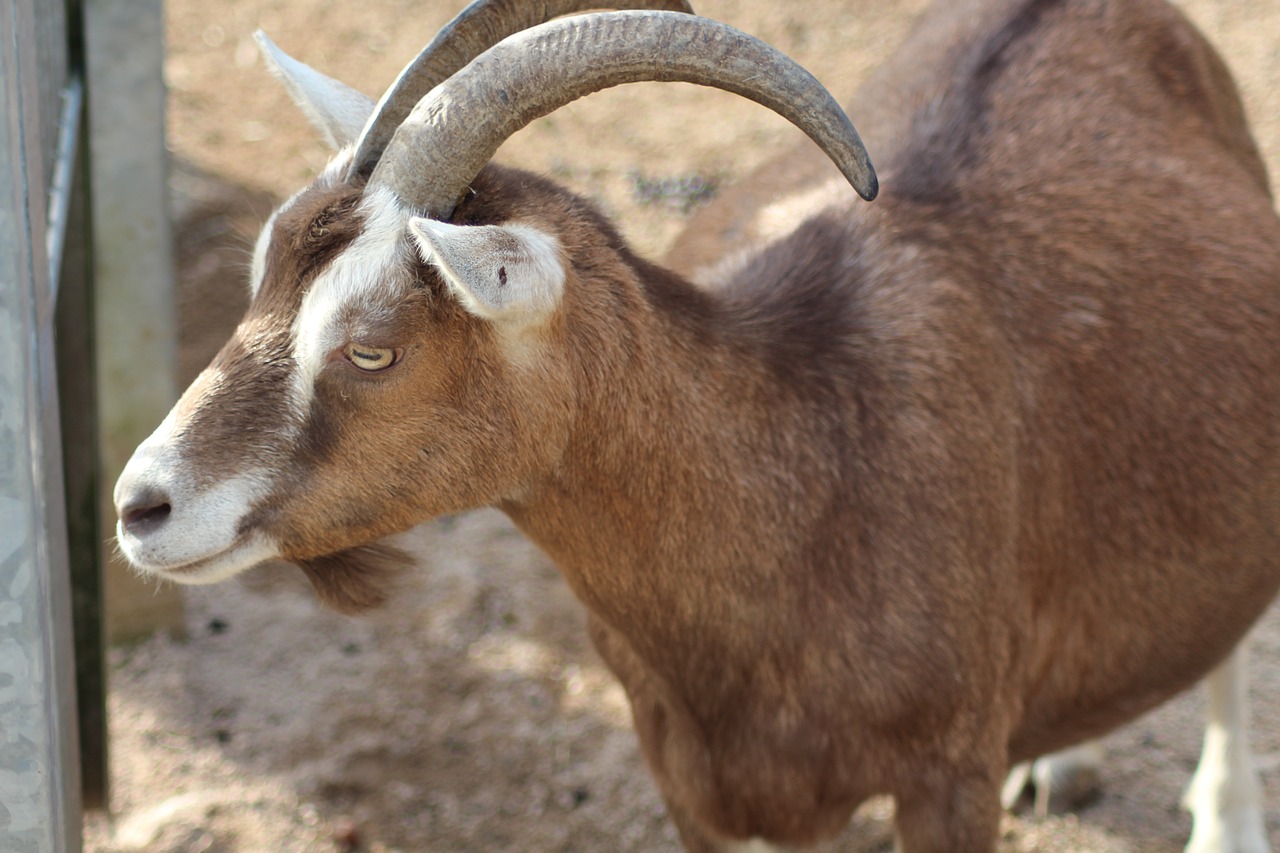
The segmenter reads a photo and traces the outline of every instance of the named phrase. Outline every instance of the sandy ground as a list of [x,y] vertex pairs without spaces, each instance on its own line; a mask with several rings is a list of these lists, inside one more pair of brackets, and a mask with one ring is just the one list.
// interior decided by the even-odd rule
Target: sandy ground
[[[581,611],[550,564],[496,512],[435,521],[411,534],[420,562],[391,607],[355,620],[319,610],[296,569],[266,566],[242,581],[187,592],[187,638],[158,637],[112,655],[110,698],[113,785],[111,821],[97,815],[86,825],[89,851],[598,851],[675,851],[679,846],[636,750],[623,695],[586,643]],[[184,383],[208,360],[243,308],[249,246],[275,200],[293,191],[324,164],[326,153],[259,63],[248,34],[261,25],[287,50],[365,91],[376,94],[461,3],[400,0],[225,0],[168,0],[170,142],[178,162],[173,182],[180,243]],[[729,96],[681,85],[646,84],[600,93],[528,128],[508,143],[498,157],[547,173],[600,200],[642,252],[659,257],[684,224],[691,176],[712,187],[739,176],[796,138],[782,119]],[[1081,814],[1047,819],[1006,818],[1003,850],[1171,851],[1181,849],[1191,825],[1178,800],[1198,756],[1203,699],[1194,691],[1111,736],[1105,795]],[[838,94],[847,93],[900,39],[920,2],[703,0],[698,11],[761,36],[801,60]],[[1223,51],[1236,74],[1274,175],[1280,155],[1280,0],[1190,0],[1183,5]],[[1280,610],[1273,608],[1256,633],[1253,686],[1256,749],[1263,771],[1272,844],[1280,849]],[[831,850],[888,851],[890,802],[872,801]]]

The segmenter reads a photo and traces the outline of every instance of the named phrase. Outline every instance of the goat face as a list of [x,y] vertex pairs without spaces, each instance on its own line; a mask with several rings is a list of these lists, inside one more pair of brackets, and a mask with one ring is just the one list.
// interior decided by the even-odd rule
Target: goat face
[[688,14],[683,0],[620,0],[613,4],[661,10],[588,15],[523,30],[487,50],[488,39],[529,26],[542,17],[610,3],[563,0],[548,4],[479,3],[463,14],[406,70],[376,108],[372,100],[280,53],[262,37],[268,59],[304,112],[340,152],[318,180],[272,215],[254,251],[252,305],[231,340],[127,465],[116,488],[119,542],[126,557],[141,570],[185,583],[213,582],[273,557],[299,562],[331,602],[351,608],[378,600],[370,584],[352,581],[351,563],[367,569],[371,542],[439,514],[512,500],[558,457],[568,440],[575,404],[563,301],[591,299],[574,269],[590,269],[597,278],[619,245],[611,230],[562,190],[535,178],[485,166],[502,141],[532,119],[585,94],[623,82],[651,79],[685,80],[737,91],[782,113],[819,141],[863,197],[875,196],[876,180],[856,131],[829,93],[789,59],[741,32]]
[[[126,557],[143,571],[188,583],[214,582],[267,559],[282,558],[319,571],[339,554],[371,556],[350,550],[439,514],[494,503],[517,493],[528,476],[555,457],[567,429],[568,390],[557,348],[559,299],[566,279],[558,242],[545,227],[530,224],[450,225],[413,216],[387,192],[333,180],[333,169],[275,213],[259,238],[253,269],[254,300],[233,336],[130,461],[117,486],[118,538]],[[331,601],[351,608],[376,595],[370,589],[353,600],[331,589]]]

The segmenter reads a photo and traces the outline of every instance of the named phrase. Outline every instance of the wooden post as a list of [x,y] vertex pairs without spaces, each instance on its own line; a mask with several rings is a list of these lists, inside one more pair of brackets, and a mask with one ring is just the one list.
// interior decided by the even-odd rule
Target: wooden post
[[[91,189],[95,246],[97,377],[101,451],[100,513],[104,532],[114,529],[113,485],[135,447],[159,424],[176,399],[176,325],[174,257],[167,186],[168,162],[164,141],[163,16],[162,0],[84,0],[89,102],[90,152],[94,164]],[[160,629],[182,632],[181,598],[176,587],[138,580],[107,545],[104,553],[107,632],[111,642],[127,641]]]

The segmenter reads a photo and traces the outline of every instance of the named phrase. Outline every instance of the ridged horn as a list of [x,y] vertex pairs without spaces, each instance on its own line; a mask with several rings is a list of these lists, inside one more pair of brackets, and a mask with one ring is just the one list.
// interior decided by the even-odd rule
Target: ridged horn
[[439,32],[414,60],[407,65],[379,101],[361,133],[349,172],[352,176],[373,166],[399,127],[422,97],[486,50],[511,35],[561,16],[597,9],[625,9],[662,10],[694,14],[686,0],[475,0]]
[[587,94],[622,83],[643,81],[688,82],[724,89],[755,101],[782,115],[810,136],[836,164],[859,195],[870,201],[878,191],[877,179],[856,129],[828,91],[803,68],[767,44],[722,23],[673,13],[620,11],[580,16],[543,24],[512,36],[499,43],[422,98],[396,133],[370,178],[370,185],[387,187],[404,202],[437,219],[448,219],[471,181],[508,137],[535,119]]

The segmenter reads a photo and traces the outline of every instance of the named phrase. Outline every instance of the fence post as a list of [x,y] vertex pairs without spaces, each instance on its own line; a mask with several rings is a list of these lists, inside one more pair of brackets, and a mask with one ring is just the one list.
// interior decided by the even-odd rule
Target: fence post
[[51,283],[56,287],[55,331],[67,519],[68,553],[70,562],[83,808],[90,810],[108,807],[108,737],[106,713],[107,661],[102,566],[102,544],[105,538],[100,522],[100,471],[93,285],[93,249],[89,196],[91,169],[86,111],[82,6],[80,0],[65,0],[67,63],[70,76],[59,135],[59,154],[51,193],[50,234]]
[[[115,527],[110,490],[135,447],[158,425],[176,399],[176,316],[173,248],[167,187],[168,157],[164,142],[163,9],[161,0],[84,0],[92,177],[98,401],[101,429],[101,509],[104,532]],[[176,587],[138,580],[108,547],[103,556],[107,630],[111,641],[125,641],[161,628],[181,632],[181,597]]]

